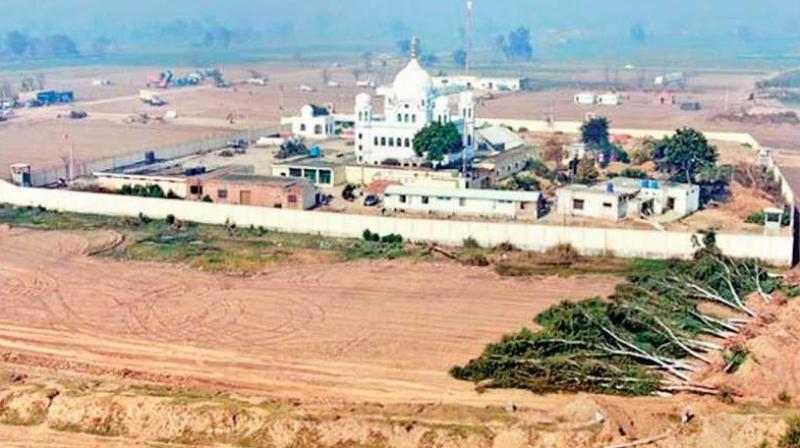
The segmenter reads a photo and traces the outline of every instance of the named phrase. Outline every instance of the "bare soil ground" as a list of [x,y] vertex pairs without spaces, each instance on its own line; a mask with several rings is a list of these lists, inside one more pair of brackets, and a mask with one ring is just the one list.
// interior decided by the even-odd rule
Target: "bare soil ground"
[[472,393],[471,386],[448,378],[447,369],[477,353],[483,345],[508,331],[531,323],[531,318],[558,300],[610,293],[615,278],[505,280],[487,270],[464,268],[451,263],[425,264],[385,262],[341,264],[311,264],[279,267],[247,279],[208,274],[164,265],[116,262],[85,257],[90,247],[105,244],[110,234],[43,233],[11,229],[0,236],[3,258],[0,268],[0,347],[37,355],[108,368],[140,370],[154,374],[166,372],[232,388],[305,397],[340,397],[386,401],[442,400],[459,401],[487,400]]
[[[120,235],[114,231],[46,232],[0,228],[0,423],[0,438],[13,447],[80,447],[160,446],[156,442],[203,446],[225,443],[236,446],[285,446],[498,447],[598,447],[641,438],[665,435],[658,447],[696,447],[753,446],[765,439],[775,440],[792,405],[775,401],[778,394],[800,398],[800,386],[792,378],[798,365],[784,354],[800,343],[799,302],[762,310],[765,317],[749,330],[751,356],[736,375],[720,375],[713,368],[701,374],[712,383],[728,385],[748,404],[734,407],[706,397],[630,398],[578,394],[538,396],[521,391],[490,391],[482,394],[448,376],[448,368],[476,356],[486,343],[530,323],[533,316],[558,300],[609,294],[618,280],[612,277],[544,277],[503,279],[487,269],[463,267],[452,263],[368,262],[330,264],[314,262],[274,267],[252,277],[234,277],[156,263],[120,262],[86,255],[120,245]],[[690,425],[680,425],[679,415],[688,405],[697,416]],[[595,422],[597,411],[605,418]]]

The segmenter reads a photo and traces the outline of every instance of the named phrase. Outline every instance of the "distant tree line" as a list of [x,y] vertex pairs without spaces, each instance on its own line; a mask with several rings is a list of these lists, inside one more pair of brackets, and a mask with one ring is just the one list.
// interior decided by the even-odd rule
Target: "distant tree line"
[[533,57],[533,47],[531,43],[530,30],[525,27],[521,26],[505,35],[501,34],[496,36],[494,44],[496,49],[504,56],[506,60],[514,62],[521,62],[530,61]]
[[17,30],[6,33],[2,40],[2,46],[0,46],[0,52],[8,57],[17,58],[23,58],[62,57],[79,56],[80,52],[76,43],[73,39],[63,34],[54,34],[41,37],[36,37]]

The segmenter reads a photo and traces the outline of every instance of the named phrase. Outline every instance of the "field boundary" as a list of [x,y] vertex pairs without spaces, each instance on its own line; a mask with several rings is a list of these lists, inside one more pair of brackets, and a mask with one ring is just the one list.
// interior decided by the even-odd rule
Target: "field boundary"
[[[19,187],[0,180],[0,202],[20,206],[42,207],[51,210],[89,214],[136,217],[142,214],[151,218],[164,219],[170,214],[180,220],[215,225],[234,224],[246,227],[252,226],[282,232],[315,234],[332,237],[360,238],[365,229],[382,234],[399,234],[409,241],[434,242],[457,246],[469,237],[486,247],[509,243],[524,250],[543,251],[559,244],[570,244],[583,255],[610,255],[628,258],[638,257],[654,259],[677,258],[690,258],[696,250],[695,242],[699,235],[689,232],[677,232],[518,223],[445,220],[359,215],[314,211],[300,211],[247,206],[125,196],[54,189]],[[738,257],[756,257],[776,266],[790,266],[793,261],[794,238],[788,235],[719,233],[717,237],[717,244],[726,255]]]

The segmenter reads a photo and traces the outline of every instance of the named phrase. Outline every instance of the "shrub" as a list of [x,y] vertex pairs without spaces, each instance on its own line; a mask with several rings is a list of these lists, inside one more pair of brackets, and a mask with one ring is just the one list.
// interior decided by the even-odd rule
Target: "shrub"
[[545,253],[549,256],[555,259],[554,261],[567,264],[569,263],[573,263],[579,260],[580,256],[576,249],[570,244],[566,243],[562,243],[547,249]]
[[778,447],[783,448],[800,448],[800,416],[797,415],[787,418],[787,427],[786,431],[779,441]]
[[487,257],[483,253],[479,253],[471,253],[466,256],[462,260],[464,264],[471,266],[475,266],[484,267],[489,266],[490,263]]
[[[718,398],[722,403],[729,404],[734,404],[734,391],[730,387],[726,386],[721,386],[718,391],[719,391]],[[800,448],[800,445],[797,447]]]
[[385,244],[395,245],[399,245],[403,243],[403,238],[401,235],[395,234],[390,234],[380,238],[380,241]]
[[210,203],[214,202],[213,201],[209,195],[204,195],[202,199],[202,202]]
[[639,179],[649,179],[650,176],[645,172],[641,170],[633,168],[626,168],[619,174],[621,177],[625,177]]
[[371,232],[369,229],[365,229],[363,233],[362,234],[363,238],[365,241],[374,242],[379,242],[380,240],[380,235],[376,233]]
[[172,214],[168,214],[165,220],[166,224],[170,225],[170,226],[175,224],[176,220],[175,216]]
[[501,252],[513,252],[517,250],[517,249],[512,243],[508,242],[504,242],[497,245],[495,249]]
[[462,245],[464,249],[480,249],[481,247],[479,243],[473,237],[469,237],[465,239],[464,238]]
[[735,344],[728,348],[723,355],[726,365],[724,371],[730,374],[735,373],[746,360],[749,354],[749,350],[741,344]]
[[785,404],[787,405],[791,403],[792,399],[791,395],[785,390],[783,390],[778,394],[777,398],[780,403]]

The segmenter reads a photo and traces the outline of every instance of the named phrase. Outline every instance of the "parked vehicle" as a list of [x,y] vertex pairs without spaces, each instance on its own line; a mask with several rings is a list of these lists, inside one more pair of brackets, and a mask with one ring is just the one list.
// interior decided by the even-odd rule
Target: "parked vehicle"
[[376,206],[381,202],[379,197],[377,195],[371,194],[365,197],[364,201],[364,205],[368,207],[372,207]]
[[351,184],[349,184],[344,187],[342,194],[343,199],[344,199],[349,202],[354,202],[356,198],[355,193],[356,186]]

